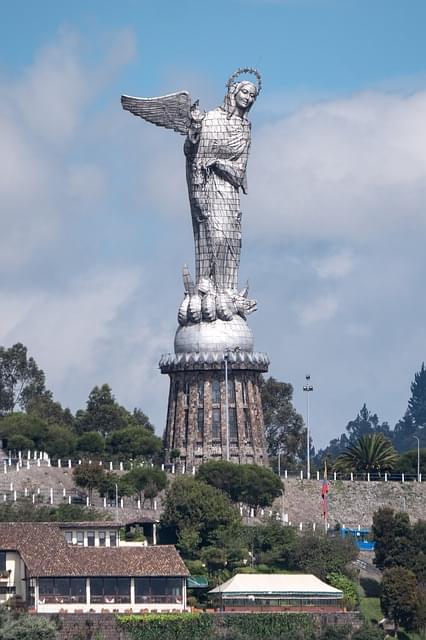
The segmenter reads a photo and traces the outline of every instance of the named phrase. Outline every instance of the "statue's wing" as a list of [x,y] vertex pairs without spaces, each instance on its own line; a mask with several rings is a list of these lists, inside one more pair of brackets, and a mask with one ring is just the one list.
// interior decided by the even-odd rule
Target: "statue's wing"
[[162,126],[176,131],[182,134],[187,134],[191,121],[190,115],[191,101],[190,95],[185,91],[181,91],[176,93],[154,98],[142,98],[123,95],[121,98],[121,102],[124,109],[158,126]]

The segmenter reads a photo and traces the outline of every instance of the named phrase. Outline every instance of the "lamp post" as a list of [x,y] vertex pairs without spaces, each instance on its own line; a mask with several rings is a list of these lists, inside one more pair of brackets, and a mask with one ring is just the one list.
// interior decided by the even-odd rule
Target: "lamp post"
[[225,414],[226,434],[226,460],[229,461],[230,459],[229,433],[229,409],[228,386],[228,369],[229,349],[224,354],[225,376]]
[[413,436],[417,441],[417,480],[419,483],[420,479],[420,444],[419,437],[414,435]]
[[313,391],[313,387],[310,383],[310,374],[305,375],[306,383],[303,387],[303,391],[307,393],[307,414],[306,412],[307,419],[306,419],[307,437],[307,479],[310,479],[310,442],[309,419],[309,393]]
[[240,351],[240,347],[238,346],[233,349],[226,349],[223,356],[224,360],[225,374],[225,410],[226,414],[225,418],[226,432],[226,460],[230,462],[230,444],[229,421],[229,401],[228,378],[228,365],[229,357],[230,353],[237,353]]

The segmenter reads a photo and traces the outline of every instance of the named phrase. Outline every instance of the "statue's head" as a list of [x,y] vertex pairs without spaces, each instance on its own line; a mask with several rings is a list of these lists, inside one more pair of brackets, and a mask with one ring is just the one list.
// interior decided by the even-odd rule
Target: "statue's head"
[[[224,107],[230,117],[237,112],[242,116],[246,115],[254,103],[261,88],[261,82],[260,75],[255,69],[249,68],[239,69],[230,77],[227,84],[228,90],[224,102]],[[257,86],[253,83],[247,80],[243,80],[239,82],[235,81],[238,76],[243,73],[251,73],[257,76],[258,82]]]

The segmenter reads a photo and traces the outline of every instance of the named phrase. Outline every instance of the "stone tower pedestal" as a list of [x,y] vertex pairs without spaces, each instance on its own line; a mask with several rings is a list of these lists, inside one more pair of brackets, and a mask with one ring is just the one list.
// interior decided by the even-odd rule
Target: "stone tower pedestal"
[[[260,375],[268,370],[269,360],[265,354],[253,352],[253,336],[245,321],[237,315],[230,321],[203,322],[178,328],[175,339],[175,355],[164,355],[160,362],[161,372],[170,376],[170,387],[166,427],[164,437],[166,450],[179,449],[182,461],[189,465],[198,465],[210,459],[227,459],[229,450],[229,461],[244,464],[248,463],[267,464],[266,447],[260,391]],[[228,395],[225,383],[226,374],[228,379]]]

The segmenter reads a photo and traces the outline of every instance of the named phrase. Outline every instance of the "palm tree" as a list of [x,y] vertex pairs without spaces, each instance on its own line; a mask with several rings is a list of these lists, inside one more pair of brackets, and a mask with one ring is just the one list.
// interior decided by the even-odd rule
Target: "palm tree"
[[347,472],[355,471],[362,472],[383,471],[393,469],[398,459],[398,455],[391,442],[381,433],[375,433],[362,436],[355,444],[351,445],[341,454],[337,458],[333,470]]

